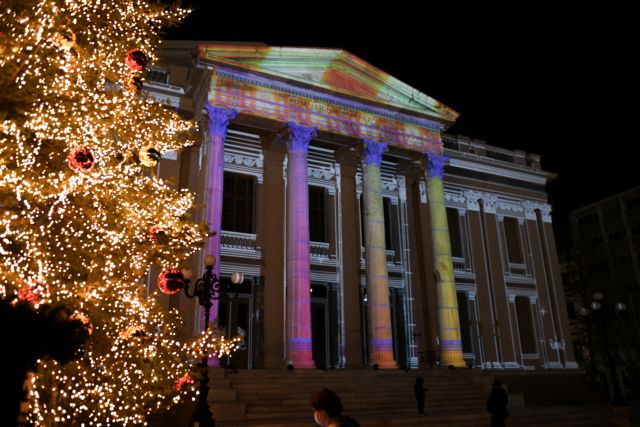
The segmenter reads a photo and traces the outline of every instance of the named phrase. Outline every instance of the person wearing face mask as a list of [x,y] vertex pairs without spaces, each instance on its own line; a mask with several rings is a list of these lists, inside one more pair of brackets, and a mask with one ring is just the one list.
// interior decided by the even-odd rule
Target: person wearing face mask
[[312,407],[314,410],[314,420],[319,427],[360,427],[357,421],[351,417],[346,416],[342,416],[342,409],[343,409],[341,401],[337,394],[328,388],[324,388],[312,396]]

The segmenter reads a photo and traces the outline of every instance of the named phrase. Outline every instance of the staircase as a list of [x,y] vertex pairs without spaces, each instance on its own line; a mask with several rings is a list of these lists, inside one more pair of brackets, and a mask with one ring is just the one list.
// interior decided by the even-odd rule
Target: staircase
[[[342,398],[344,413],[357,419],[362,427],[461,426],[489,426],[489,417],[485,407],[494,377],[486,372],[468,369],[436,369],[417,371],[334,370],[330,371],[312,370],[240,370],[236,373],[212,368],[209,398],[210,405],[218,427],[278,427],[311,427],[314,423],[310,401],[313,394],[324,386],[332,389]],[[508,426],[631,426],[623,414],[617,414],[608,406],[547,406],[525,407],[522,393],[510,393]],[[193,406],[186,406],[150,422],[150,426],[186,426]],[[412,386],[417,376],[422,376],[428,389],[425,408],[426,416],[418,416]]]

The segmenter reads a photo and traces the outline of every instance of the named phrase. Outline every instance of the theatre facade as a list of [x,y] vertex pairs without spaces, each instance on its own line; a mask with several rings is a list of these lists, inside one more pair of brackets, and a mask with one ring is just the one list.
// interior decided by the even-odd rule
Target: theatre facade
[[[171,41],[164,44],[161,61],[149,71],[144,91],[200,123],[201,143],[181,153],[165,153],[157,173],[194,192],[201,206],[193,213],[195,221],[207,223],[212,234],[201,253],[192,259],[193,270],[202,273],[203,255],[214,254],[218,260],[214,271],[225,280],[235,271],[244,272],[245,280],[234,300],[223,294],[213,309],[220,330],[244,334],[246,345],[234,355],[235,368],[359,368],[376,365],[379,369],[414,368],[440,365],[489,369],[576,369],[545,186],[554,174],[541,170],[539,156],[490,146],[482,141],[444,133],[459,117],[455,111],[347,52],[339,49],[272,47],[263,44]],[[199,306],[181,295],[159,296],[165,305],[180,310],[187,321],[186,335],[203,328]],[[149,289],[156,287],[151,273]]]

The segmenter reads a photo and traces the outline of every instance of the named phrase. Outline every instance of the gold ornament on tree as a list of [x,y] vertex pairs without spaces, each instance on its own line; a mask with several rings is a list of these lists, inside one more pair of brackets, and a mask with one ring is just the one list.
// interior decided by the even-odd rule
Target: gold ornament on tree
[[68,51],[75,47],[76,43],[76,36],[74,32],[69,28],[65,26],[58,32],[54,38],[56,45],[63,50]]
[[140,150],[139,155],[140,162],[147,167],[155,167],[158,163],[161,158],[161,153],[152,146],[154,145],[148,145]]

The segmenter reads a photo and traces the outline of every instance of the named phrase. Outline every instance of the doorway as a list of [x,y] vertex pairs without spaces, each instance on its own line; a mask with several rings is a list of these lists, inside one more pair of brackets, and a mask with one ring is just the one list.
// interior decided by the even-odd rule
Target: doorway
[[312,285],[311,290],[312,295],[311,300],[312,345],[312,356],[318,369],[328,369],[329,365],[328,342],[328,320],[329,316],[327,298],[327,287],[324,285]]

